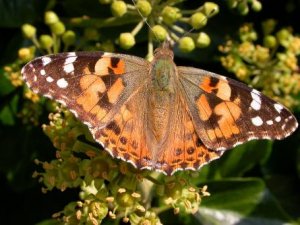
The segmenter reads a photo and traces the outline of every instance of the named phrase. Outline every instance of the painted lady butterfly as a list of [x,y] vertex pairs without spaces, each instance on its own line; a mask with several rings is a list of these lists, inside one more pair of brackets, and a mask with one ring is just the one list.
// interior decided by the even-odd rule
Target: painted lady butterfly
[[195,170],[212,160],[220,157],[225,150],[253,139],[281,139],[290,135],[298,126],[296,119],[285,107],[268,98],[259,92],[237,81],[200,69],[176,66],[173,61],[173,53],[166,41],[161,47],[156,49],[154,59],[151,63],[143,59],[129,55],[99,52],[78,52],[64,53],[40,57],[27,64],[22,70],[23,77],[29,87],[35,92],[62,103],[82,121],[88,126],[95,140],[103,145],[108,152],[113,156],[132,163],[135,167],[143,169],[154,169],[170,175],[179,170],[186,169]]

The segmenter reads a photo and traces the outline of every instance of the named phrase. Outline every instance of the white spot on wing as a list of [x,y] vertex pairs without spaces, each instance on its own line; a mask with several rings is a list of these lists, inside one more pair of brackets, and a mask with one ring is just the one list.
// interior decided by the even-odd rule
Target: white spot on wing
[[271,120],[269,120],[265,122],[269,125],[273,125],[273,121]]
[[281,112],[283,108],[283,106],[277,103],[276,104],[275,102],[274,107],[278,113],[282,113]]
[[43,77],[46,73],[44,69],[43,68],[40,72],[40,73]]
[[276,122],[280,122],[281,121],[281,117],[279,116],[278,115],[275,119]]
[[73,64],[66,64],[68,65],[64,65],[64,70],[66,73],[70,73],[74,71],[74,67]]
[[257,116],[255,118],[254,116],[251,120],[253,125],[257,126],[261,126],[263,123],[262,119],[260,118],[262,117]]
[[66,64],[64,65],[69,64],[75,62],[77,58],[76,56],[72,56],[67,58],[66,59],[64,64]]
[[69,52],[68,55],[69,57],[73,57],[76,56],[76,52]]
[[45,66],[51,62],[52,61],[50,57],[45,56],[41,58],[43,59],[42,60],[43,66]]
[[256,90],[254,88],[251,92],[252,99],[253,99],[251,103],[251,107],[255,110],[260,110],[261,106],[261,102],[260,93]]
[[46,81],[50,83],[54,81],[54,79],[50,76],[49,75],[46,79]]
[[58,87],[62,88],[66,88],[68,86],[68,82],[63,78],[62,78],[58,80],[57,79],[57,83]]

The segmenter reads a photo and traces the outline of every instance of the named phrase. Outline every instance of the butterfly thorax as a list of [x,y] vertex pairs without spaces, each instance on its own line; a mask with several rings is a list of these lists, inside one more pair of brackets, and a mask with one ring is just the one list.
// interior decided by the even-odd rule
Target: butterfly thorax
[[162,146],[169,136],[167,136],[170,126],[170,119],[173,112],[176,97],[175,96],[175,82],[177,70],[176,71],[176,66],[173,61],[173,52],[169,49],[163,46],[157,49],[154,60],[152,62],[152,66],[150,72],[151,78],[151,83],[149,87],[149,94],[147,99],[149,112],[147,116],[148,126],[150,129],[150,137],[149,137],[156,147]]

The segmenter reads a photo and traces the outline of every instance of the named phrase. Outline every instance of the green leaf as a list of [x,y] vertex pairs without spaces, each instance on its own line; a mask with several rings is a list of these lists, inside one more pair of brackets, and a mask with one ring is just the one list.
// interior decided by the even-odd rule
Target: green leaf
[[221,158],[212,162],[204,167],[200,171],[200,176],[199,180],[204,181],[202,180],[217,179],[227,177],[232,177],[236,176],[239,177],[246,173],[246,172],[250,170],[256,165],[265,163],[269,156],[272,151],[272,141],[265,141],[259,140],[261,141],[252,141],[237,147],[232,150],[227,151]]
[[15,88],[8,79],[4,76],[4,72],[3,68],[0,68],[0,96],[8,95],[10,93],[15,90]]
[[236,179],[207,182],[208,190],[211,194],[211,196],[204,198],[200,208],[195,216],[201,224],[220,224],[224,225],[228,224],[279,224],[289,222],[291,219],[284,211],[266,187],[262,179],[250,178],[248,179]]
[[19,100],[19,96],[15,94],[8,104],[1,106],[0,111],[0,120],[2,124],[6,125],[10,125],[10,126],[15,124],[15,120],[17,109],[18,102]]

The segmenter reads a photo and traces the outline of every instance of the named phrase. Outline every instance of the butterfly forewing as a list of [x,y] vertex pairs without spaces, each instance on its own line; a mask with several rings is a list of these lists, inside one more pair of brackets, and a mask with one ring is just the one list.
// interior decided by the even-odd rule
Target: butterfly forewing
[[120,109],[123,104],[140,88],[147,77],[147,61],[137,57],[133,57],[120,54],[108,54],[101,52],[70,52],[40,57],[29,63],[22,70],[23,77],[29,87],[35,92],[55,100],[67,106],[77,117],[88,125],[94,127],[102,127],[109,122]]
[[297,122],[295,118],[285,107],[265,96],[260,92],[234,80],[206,71],[198,69],[186,67],[178,67],[178,71],[183,92],[186,98],[198,134],[205,145],[210,148],[216,150],[224,150],[245,142],[252,139],[281,139],[291,134],[297,127]]

